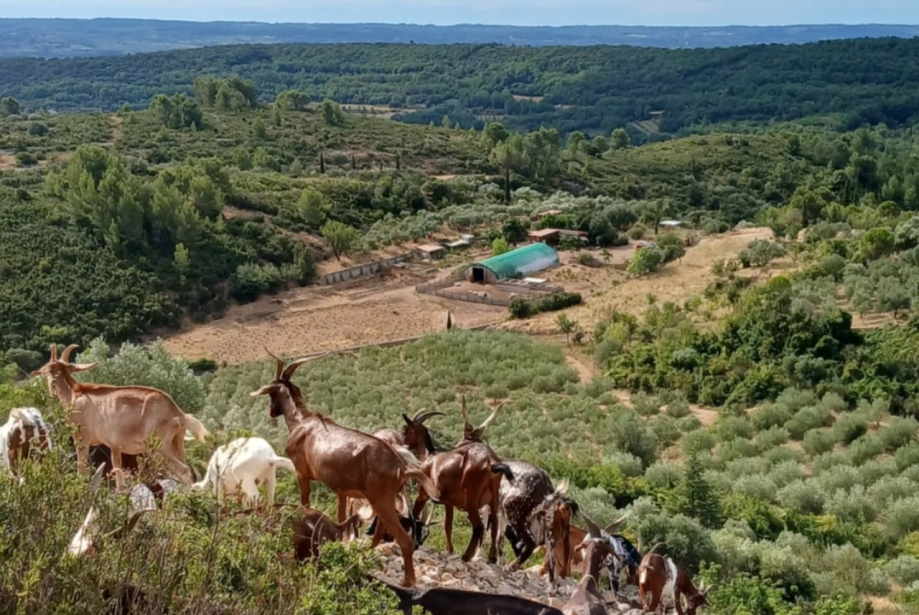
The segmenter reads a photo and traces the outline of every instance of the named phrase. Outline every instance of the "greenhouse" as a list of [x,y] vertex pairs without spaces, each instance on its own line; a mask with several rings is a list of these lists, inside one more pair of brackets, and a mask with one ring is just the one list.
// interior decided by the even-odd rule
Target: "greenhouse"
[[512,278],[519,278],[534,272],[540,271],[559,264],[559,256],[555,249],[543,243],[537,242],[475,263],[466,268],[464,272],[465,276],[469,281],[481,283],[494,283],[501,279]]

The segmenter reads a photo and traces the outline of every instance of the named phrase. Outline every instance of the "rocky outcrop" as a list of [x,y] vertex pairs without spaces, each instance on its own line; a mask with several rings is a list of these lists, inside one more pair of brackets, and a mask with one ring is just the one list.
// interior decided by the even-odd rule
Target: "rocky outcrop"
[[[557,579],[554,590],[550,591],[547,577],[538,576],[538,566],[513,572],[508,571],[504,565],[491,564],[477,558],[470,562],[463,562],[460,555],[447,553],[423,547],[415,551],[414,558],[418,589],[441,587],[515,596],[544,603],[561,609],[577,587],[576,579]],[[390,583],[399,584],[403,577],[403,568],[398,546],[392,543],[385,543],[378,546],[376,550],[383,557],[384,567],[380,575]],[[624,602],[622,598],[615,598],[611,592],[604,592],[611,615],[641,615],[641,611],[635,607],[637,603]]]

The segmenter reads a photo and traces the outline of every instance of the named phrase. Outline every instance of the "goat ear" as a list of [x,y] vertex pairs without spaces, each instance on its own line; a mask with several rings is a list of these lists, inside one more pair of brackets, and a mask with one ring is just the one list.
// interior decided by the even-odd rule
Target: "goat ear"
[[93,363],[83,364],[71,364],[68,369],[73,373],[78,373],[88,371],[96,367],[99,363],[98,361]]
[[44,376],[50,374],[49,364],[47,364],[36,370],[30,373],[30,376],[35,377]]

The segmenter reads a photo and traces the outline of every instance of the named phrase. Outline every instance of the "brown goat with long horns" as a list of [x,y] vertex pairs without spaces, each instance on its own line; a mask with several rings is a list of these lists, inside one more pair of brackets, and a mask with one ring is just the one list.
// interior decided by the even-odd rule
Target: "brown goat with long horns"
[[410,417],[402,413],[402,418],[405,423],[401,433],[393,429],[383,429],[376,432],[372,435],[385,441],[394,446],[403,446],[411,451],[422,462],[427,456],[436,452],[430,433],[424,423],[433,416],[444,416],[445,413],[438,411],[419,410],[414,416]]
[[[422,464],[422,470],[433,481],[440,493],[439,501],[445,505],[444,527],[448,554],[453,552],[452,531],[454,508],[462,510],[468,514],[473,530],[470,542],[462,557],[463,561],[469,561],[479,546],[484,542],[485,526],[479,511],[484,507],[488,507],[491,544],[488,558],[491,563],[497,561],[497,544],[499,495],[502,476],[513,481],[513,473],[488,445],[481,441],[485,430],[494,420],[501,407],[496,408],[488,418],[476,429],[468,420],[465,397],[462,397],[461,411],[464,421],[464,438],[454,449],[428,456]],[[438,499],[422,485],[414,505],[413,514],[417,518],[429,499]]]
[[414,549],[412,540],[402,527],[395,505],[397,496],[409,480],[416,479],[423,489],[437,498],[439,493],[432,481],[421,471],[419,462],[410,454],[403,456],[387,443],[371,435],[338,425],[332,419],[307,409],[299,387],[290,380],[297,368],[307,362],[326,355],[298,359],[285,367],[285,362],[269,352],[276,362],[275,380],[250,394],[269,396],[269,415],[274,418],[283,416],[290,431],[286,451],[296,470],[303,506],[310,507],[310,483],[314,480],[324,483],[339,496],[339,522],[344,521],[346,498],[367,498],[380,520],[371,544],[377,546],[384,530],[394,537],[401,550],[405,571],[403,584],[409,588],[416,583],[412,557]]
[[[51,345],[51,356],[48,362],[32,375],[46,377],[49,389],[70,413],[70,420],[79,428],[75,439],[78,467],[81,472],[85,470],[90,446],[105,445],[111,450],[113,469],[122,469],[122,453],[134,455],[148,452],[147,439],[155,434],[162,444],[156,453],[163,458],[169,471],[186,486],[192,485],[193,473],[185,463],[184,442],[186,429],[191,431],[198,440],[204,440],[208,433],[203,424],[194,417],[183,412],[168,394],[158,389],[142,386],[117,386],[76,382],[72,374],[88,371],[97,364],[73,364],[68,361],[77,344],[66,347],[58,360],[56,345]],[[121,487],[120,474],[116,473],[116,481]]]

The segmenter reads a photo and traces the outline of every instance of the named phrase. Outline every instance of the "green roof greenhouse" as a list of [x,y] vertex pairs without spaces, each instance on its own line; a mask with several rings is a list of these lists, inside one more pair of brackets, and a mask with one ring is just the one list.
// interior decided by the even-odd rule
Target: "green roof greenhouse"
[[493,282],[501,279],[521,277],[559,264],[559,257],[556,250],[544,243],[533,243],[517,249],[485,259],[469,266],[465,271],[466,277],[475,282]]

